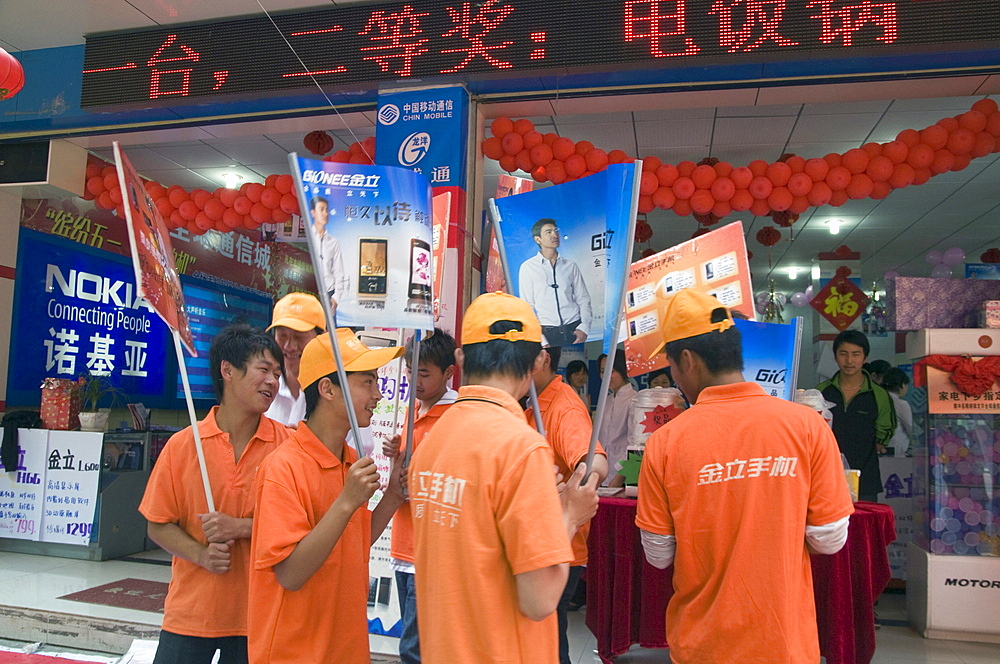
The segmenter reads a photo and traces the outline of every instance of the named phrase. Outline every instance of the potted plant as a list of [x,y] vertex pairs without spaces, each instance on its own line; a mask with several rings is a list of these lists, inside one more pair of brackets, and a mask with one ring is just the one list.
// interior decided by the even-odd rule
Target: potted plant
[[[79,415],[81,431],[106,431],[111,408],[125,406],[128,401],[128,395],[113,385],[109,379],[105,376],[90,373],[81,375],[80,380],[82,386],[81,391],[82,410]],[[110,399],[110,407],[99,408],[99,402]]]

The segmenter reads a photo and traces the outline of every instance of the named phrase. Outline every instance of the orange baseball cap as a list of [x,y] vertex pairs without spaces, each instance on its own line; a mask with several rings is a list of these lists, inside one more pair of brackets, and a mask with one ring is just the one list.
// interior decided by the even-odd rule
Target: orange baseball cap
[[[542,331],[541,326],[530,305],[525,301],[512,295],[500,292],[482,294],[470,304],[464,315],[462,327],[462,344],[467,345],[486,342],[496,339],[504,339],[510,341],[542,342]],[[521,323],[522,330],[511,330],[502,334],[491,334],[488,329],[497,321],[512,321]]]
[[[650,355],[652,357],[659,353],[667,343],[711,332],[722,332],[734,325],[730,311],[713,296],[694,288],[686,288],[674,294],[665,301],[660,310],[660,326],[662,341]],[[724,310],[726,318],[718,322],[712,323],[712,314],[719,309]]]
[[[349,327],[336,329],[337,340],[346,372],[371,371],[377,369],[403,354],[406,350],[403,346],[374,349],[368,348]],[[321,378],[337,371],[329,333],[324,333],[311,340],[302,351],[298,379],[303,389]]]
[[318,299],[311,294],[299,292],[293,292],[281,298],[274,306],[271,325],[266,329],[270,330],[275,327],[280,326],[286,327],[299,332],[306,332],[318,328],[322,330],[327,330],[326,320],[322,306]]

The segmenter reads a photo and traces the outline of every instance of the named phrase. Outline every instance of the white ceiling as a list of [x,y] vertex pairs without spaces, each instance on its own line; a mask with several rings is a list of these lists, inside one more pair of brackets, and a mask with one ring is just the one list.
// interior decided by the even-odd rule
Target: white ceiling
[[[577,141],[585,139],[606,150],[618,148],[638,157],[653,155],[672,163],[712,156],[741,166],[756,158],[772,161],[788,151],[807,158],[845,151],[869,141],[890,141],[903,128],[921,128],[969,109],[976,100],[990,94],[1000,101],[1000,76],[970,76],[954,78],[689,92],[535,101],[492,100],[480,107],[487,119],[500,115],[532,118],[540,132],[553,131]],[[806,212],[795,225],[793,242],[785,229],[782,241],[768,252],[752,238],[771,219],[736,213],[723,221],[743,220],[753,258],[752,265],[758,287],[768,275],[774,275],[781,290],[804,290],[807,276],[789,282],[783,271],[789,266],[808,268],[816,254],[846,244],[862,253],[862,275],[867,283],[892,269],[909,276],[928,276],[930,268],[922,259],[927,250],[961,246],[973,261],[987,248],[1000,246],[1000,158],[997,153],[975,161],[964,171],[940,175],[923,185],[894,191],[886,200],[851,201],[839,208],[823,207]],[[234,172],[249,180],[262,180],[267,174],[287,172],[287,152],[303,152],[302,137],[313,129],[328,129],[335,135],[337,150],[374,133],[372,113],[352,114],[141,132],[75,140],[98,155],[109,159],[111,140],[121,140],[140,173],[163,183],[211,189],[222,185],[222,172]],[[9,0],[0,3],[0,46],[12,51],[80,44],[87,33],[193,21],[261,12],[258,0],[42,0]],[[697,226],[693,219],[658,210],[648,216],[656,233],[651,246],[660,250],[689,238]],[[269,12],[352,3],[301,0],[259,0]],[[498,163],[487,160],[483,168],[485,194],[495,191]],[[830,217],[844,220],[842,233],[831,237],[825,223]]]

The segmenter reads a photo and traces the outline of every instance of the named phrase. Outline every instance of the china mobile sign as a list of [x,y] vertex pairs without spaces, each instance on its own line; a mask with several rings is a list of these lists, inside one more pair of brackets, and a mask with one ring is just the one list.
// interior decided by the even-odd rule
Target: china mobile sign
[[155,323],[156,315],[136,293],[133,271],[128,261],[109,253],[82,247],[78,244],[22,228],[20,235],[7,400],[12,405],[38,404],[40,383],[44,377],[71,378],[87,373],[106,376],[135,401],[161,405],[165,394],[165,350],[168,339],[163,327]]

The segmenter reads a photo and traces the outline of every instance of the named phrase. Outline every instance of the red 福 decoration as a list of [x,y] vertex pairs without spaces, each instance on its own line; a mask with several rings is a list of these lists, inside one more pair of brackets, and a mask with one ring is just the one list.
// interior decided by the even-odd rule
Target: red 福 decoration
[[307,133],[303,140],[304,147],[313,154],[321,156],[329,153],[332,149],[334,145],[333,139],[327,131],[319,130]]
[[4,49],[0,48],[0,101],[8,99],[17,94],[23,87],[25,80],[23,68],[20,62]]

